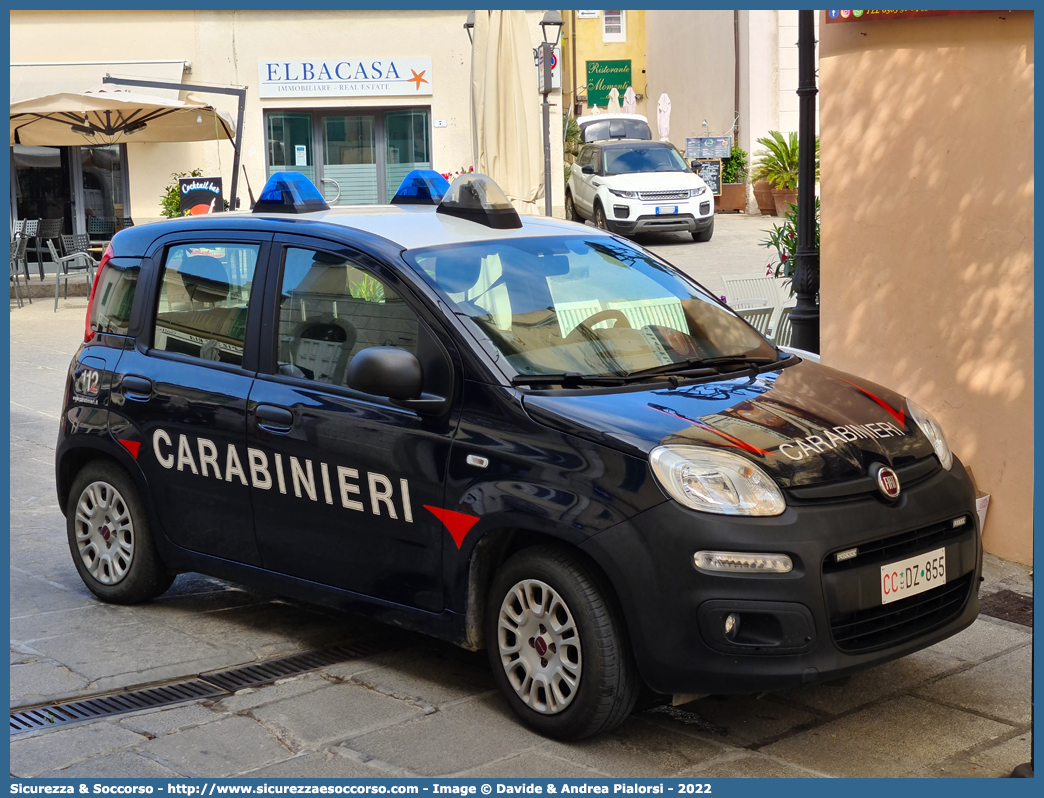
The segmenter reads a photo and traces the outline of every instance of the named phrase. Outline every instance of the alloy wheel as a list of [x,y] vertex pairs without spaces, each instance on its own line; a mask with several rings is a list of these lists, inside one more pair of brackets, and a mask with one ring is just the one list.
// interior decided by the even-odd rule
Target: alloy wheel
[[582,659],[579,633],[572,613],[558,592],[544,582],[537,580],[524,580],[515,584],[503,600],[498,619],[498,644],[501,661],[511,686],[526,705],[542,714],[558,714],[567,708],[576,696],[582,672]]
[[93,578],[103,585],[116,585],[126,576],[133,560],[134,552],[134,527],[129,508],[121,494],[109,482],[97,481],[87,485],[82,492],[76,505],[75,536],[78,551],[84,565]]

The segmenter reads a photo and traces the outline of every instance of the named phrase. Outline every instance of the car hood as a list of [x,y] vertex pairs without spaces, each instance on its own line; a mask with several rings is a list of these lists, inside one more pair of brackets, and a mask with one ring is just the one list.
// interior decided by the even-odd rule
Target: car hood
[[914,422],[903,397],[880,386],[810,361],[803,361],[793,366],[759,375],[670,388],[563,395],[525,395],[524,404],[532,418],[539,423],[645,457],[655,446],[666,444],[704,446],[738,454],[758,464],[784,488],[813,485],[863,477],[874,461],[898,467],[934,454],[933,447]]
[[606,176],[599,178],[607,187],[622,190],[649,191],[698,188],[705,185],[704,181],[697,175],[691,172],[641,172],[627,174]]

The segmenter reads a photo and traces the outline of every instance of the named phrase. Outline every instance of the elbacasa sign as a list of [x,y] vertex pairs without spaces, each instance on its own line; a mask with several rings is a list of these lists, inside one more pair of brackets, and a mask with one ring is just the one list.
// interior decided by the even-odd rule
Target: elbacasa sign
[[431,57],[414,58],[321,59],[299,60],[259,60],[259,95],[263,98],[314,96],[432,95]]

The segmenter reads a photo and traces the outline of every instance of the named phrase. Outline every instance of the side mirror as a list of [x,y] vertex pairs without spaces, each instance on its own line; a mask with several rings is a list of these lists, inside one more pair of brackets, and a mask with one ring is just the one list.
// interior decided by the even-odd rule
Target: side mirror
[[423,373],[418,359],[411,353],[398,347],[380,346],[363,349],[352,359],[347,376],[347,384],[349,388],[368,394],[399,400],[415,399],[421,396],[423,385]]
[[595,170],[593,165],[588,164],[582,167],[582,173],[586,175],[595,175]]

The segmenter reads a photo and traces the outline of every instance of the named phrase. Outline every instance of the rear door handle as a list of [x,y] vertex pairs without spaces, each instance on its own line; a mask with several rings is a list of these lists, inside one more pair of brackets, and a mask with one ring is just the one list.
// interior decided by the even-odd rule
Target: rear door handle
[[122,390],[123,394],[126,398],[138,401],[145,401],[152,397],[153,389],[153,384],[151,380],[145,377],[134,375],[124,375],[122,379]]
[[290,431],[293,426],[294,418],[292,411],[282,407],[260,403],[255,409],[255,419],[257,426],[268,431],[282,433]]

